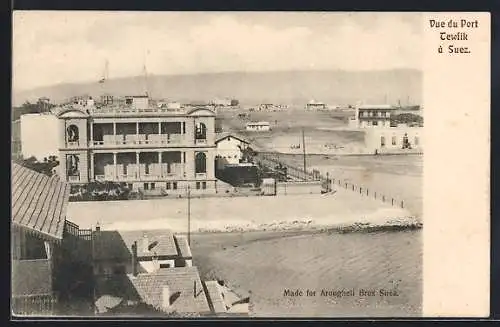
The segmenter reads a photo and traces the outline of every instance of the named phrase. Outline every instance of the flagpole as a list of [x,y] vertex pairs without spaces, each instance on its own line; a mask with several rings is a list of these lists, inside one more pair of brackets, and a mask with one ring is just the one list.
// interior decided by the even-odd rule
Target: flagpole
[[188,224],[187,235],[188,239],[188,243],[189,247],[191,245],[190,240],[190,216],[191,212],[190,203],[190,187],[188,184],[187,189],[187,193],[188,205],[187,212]]

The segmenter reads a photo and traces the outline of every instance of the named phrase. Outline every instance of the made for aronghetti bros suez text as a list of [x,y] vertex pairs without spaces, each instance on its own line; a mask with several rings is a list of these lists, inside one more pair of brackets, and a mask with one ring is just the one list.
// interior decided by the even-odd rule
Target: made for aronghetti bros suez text
[[[439,31],[439,37],[440,41],[451,41],[454,43],[448,44],[441,44],[438,48],[438,53],[461,54],[469,54],[471,51],[468,46],[464,46],[464,42],[469,41],[469,30],[479,28],[479,22],[477,19],[473,20],[467,19],[455,19],[443,20],[429,19],[430,28],[434,28]],[[455,29],[461,29],[459,30],[453,30]]]
[[376,288],[361,288],[357,289],[353,288],[333,289],[325,289],[284,289],[283,294],[284,297],[332,297],[338,298],[349,297],[391,297],[400,296],[400,292],[396,289]]

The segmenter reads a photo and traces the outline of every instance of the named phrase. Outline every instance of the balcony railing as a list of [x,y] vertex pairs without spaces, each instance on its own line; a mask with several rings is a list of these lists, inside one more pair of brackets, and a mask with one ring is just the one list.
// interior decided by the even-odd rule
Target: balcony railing
[[195,139],[195,144],[207,144],[207,140],[205,139]]
[[130,107],[123,106],[121,107],[114,107],[94,109],[89,110],[89,113],[95,116],[102,115],[114,115],[118,116],[123,115],[152,114],[150,113],[160,114],[173,115],[171,114],[177,115],[181,115],[186,114],[187,110],[185,109],[178,109],[174,110],[165,108],[154,108],[138,109]]
[[80,180],[80,176],[78,175],[72,175],[68,176],[68,181],[71,182],[79,182]]
[[[129,135],[125,140],[121,136],[117,136],[117,139],[109,138],[104,139],[106,140],[95,140],[91,143],[96,147],[137,146],[156,146],[170,144],[172,145],[183,144],[185,143],[186,139],[185,135],[181,134],[150,134],[147,139],[144,134],[133,135]],[[206,143],[206,140],[203,141]]]

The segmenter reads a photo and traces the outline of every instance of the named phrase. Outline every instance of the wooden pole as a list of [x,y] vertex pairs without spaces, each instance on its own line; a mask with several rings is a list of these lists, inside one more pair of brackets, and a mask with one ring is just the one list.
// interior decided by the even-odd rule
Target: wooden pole
[[190,187],[188,184],[187,188],[187,192],[188,206],[187,210],[188,226],[187,234],[188,238],[188,243],[189,247],[191,245],[190,240],[190,210],[191,212],[190,205]]
[[302,135],[303,151],[303,159],[304,173],[307,174],[306,157],[306,150],[305,141],[304,130],[302,127]]

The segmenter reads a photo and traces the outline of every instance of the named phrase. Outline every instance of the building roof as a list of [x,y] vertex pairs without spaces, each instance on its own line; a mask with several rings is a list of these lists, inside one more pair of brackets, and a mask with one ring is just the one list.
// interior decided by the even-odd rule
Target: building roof
[[70,190],[69,184],[63,182],[56,176],[50,177],[27,168],[13,162],[12,167],[12,220],[13,224],[27,229],[36,233],[41,236],[47,236],[58,239],[62,239]]
[[49,262],[46,258],[39,260],[12,260],[12,296],[15,297],[45,295],[52,295],[52,277]]
[[170,306],[169,311],[175,311],[181,313],[208,313],[211,311],[209,307],[207,299],[199,274],[197,267],[180,267],[176,268],[170,268],[160,269],[158,272],[150,274],[140,274],[136,276],[128,275],[127,276],[139,296],[139,300],[151,305],[156,308],[161,309],[163,297],[163,287],[168,286],[170,294]]
[[251,143],[247,141],[241,137],[238,136],[233,133],[225,132],[221,133],[218,133],[216,136],[215,144],[221,141],[230,137],[234,138],[244,143],[249,144]]
[[179,254],[182,258],[192,258],[192,253],[186,237],[184,236],[175,236],[176,241],[177,243]]
[[[94,231],[94,256],[96,260],[127,260],[131,259],[132,253],[132,246],[137,240],[137,257],[168,256],[177,256],[178,254],[172,231],[167,229],[157,230],[105,231]],[[149,251],[145,251],[145,247],[143,242],[147,242]]]
[[250,122],[245,125],[249,126],[264,125],[270,125],[270,123],[265,121],[261,121],[257,122]]
[[391,105],[385,104],[374,105],[370,104],[365,104],[367,105],[362,105],[358,106],[358,109],[371,109],[376,110],[374,109],[394,110],[398,108],[396,107]]
[[214,313],[216,314],[220,313],[224,313],[227,312],[226,303],[225,305],[224,299],[222,296],[222,292],[219,285],[217,281],[206,281],[205,283],[207,290],[208,294],[208,298]]

